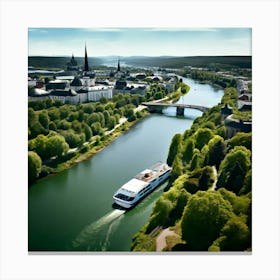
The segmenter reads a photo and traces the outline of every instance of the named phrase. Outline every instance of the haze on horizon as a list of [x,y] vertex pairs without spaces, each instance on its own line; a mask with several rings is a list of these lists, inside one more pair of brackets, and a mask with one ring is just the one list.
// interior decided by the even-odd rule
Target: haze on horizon
[[73,53],[76,57],[84,55],[84,48],[86,42],[88,57],[115,56],[251,56],[251,28],[29,28],[28,32],[29,56],[71,56]]

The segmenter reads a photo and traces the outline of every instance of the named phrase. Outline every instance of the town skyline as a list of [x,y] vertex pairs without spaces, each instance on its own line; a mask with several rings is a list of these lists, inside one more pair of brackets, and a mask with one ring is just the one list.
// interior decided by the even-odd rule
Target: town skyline
[[28,34],[29,56],[71,56],[73,53],[75,57],[84,56],[84,47],[86,43],[89,56],[93,57],[116,56],[246,56],[251,55],[251,28],[28,28]]

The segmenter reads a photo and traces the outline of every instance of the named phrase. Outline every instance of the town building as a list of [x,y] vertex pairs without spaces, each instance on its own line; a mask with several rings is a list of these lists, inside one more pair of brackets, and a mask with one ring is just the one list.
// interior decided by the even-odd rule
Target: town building
[[74,76],[78,74],[79,72],[79,68],[76,60],[75,59],[73,54],[72,53],[72,57],[70,61],[67,65],[67,71],[68,75],[74,75]]
[[85,47],[85,56],[84,63],[83,72],[78,74],[79,70],[77,63],[73,54],[70,61],[67,65],[67,71],[62,73],[58,78],[47,82],[45,86],[44,82],[41,86],[30,91],[28,98],[30,100],[45,100],[47,99],[58,100],[65,104],[76,104],[83,103],[91,101],[97,101],[104,97],[111,100],[113,93],[113,86],[109,86],[105,84],[99,85],[95,85],[95,73],[91,71],[89,66],[86,45]]
[[252,93],[248,92],[246,92],[242,94],[238,97],[237,102],[237,106],[240,111],[251,110],[252,110]]
[[245,121],[233,118],[233,116],[231,115],[227,117],[224,122],[225,123],[226,131],[226,139],[228,139],[234,136],[236,133],[241,132],[245,132],[247,133],[252,131],[252,121]]

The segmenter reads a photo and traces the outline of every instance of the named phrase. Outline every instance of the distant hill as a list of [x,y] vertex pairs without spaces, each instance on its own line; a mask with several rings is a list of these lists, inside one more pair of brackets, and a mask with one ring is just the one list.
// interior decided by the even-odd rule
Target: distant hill
[[148,66],[152,67],[152,66],[164,68],[182,68],[186,66],[199,67],[207,67],[212,68],[216,67],[227,68],[235,67],[242,68],[251,68],[252,60],[252,56],[204,56],[182,57],[139,57],[136,56],[132,57],[125,57],[121,59],[126,63],[137,66]]
[[[67,67],[67,63],[70,61],[71,57],[55,57],[35,56],[29,56],[28,59],[28,66],[32,66],[35,68],[39,68],[48,69],[57,68],[64,69]],[[102,59],[89,57],[88,59],[89,63],[89,66],[93,68],[98,65],[101,65],[103,61]],[[77,61],[78,65],[83,66],[84,64],[84,57],[75,57],[76,61]]]
[[[229,69],[233,67],[244,68],[251,68],[252,59],[251,56],[200,56],[186,57],[164,56],[155,57],[139,56],[133,56],[129,57],[120,57],[122,63],[135,66],[142,67],[178,68],[182,68],[187,66],[198,67],[216,68],[225,69]],[[34,68],[49,69],[65,69],[71,57],[56,57],[34,56],[28,56],[28,66],[33,66]],[[118,56],[110,56],[106,57],[88,57],[90,67],[93,69],[98,68],[102,68],[102,63],[110,62],[113,66],[117,65]],[[75,57],[79,66],[83,66],[84,62],[84,57]]]

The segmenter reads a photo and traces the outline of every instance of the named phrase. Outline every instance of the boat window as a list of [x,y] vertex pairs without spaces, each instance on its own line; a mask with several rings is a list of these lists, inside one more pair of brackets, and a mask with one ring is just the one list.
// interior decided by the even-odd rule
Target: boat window
[[135,198],[133,197],[132,197],[119,193],[115,195],[115,197],[125,201],[131,201]]

